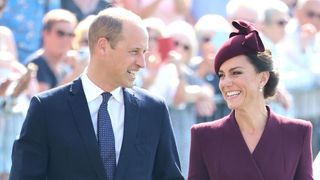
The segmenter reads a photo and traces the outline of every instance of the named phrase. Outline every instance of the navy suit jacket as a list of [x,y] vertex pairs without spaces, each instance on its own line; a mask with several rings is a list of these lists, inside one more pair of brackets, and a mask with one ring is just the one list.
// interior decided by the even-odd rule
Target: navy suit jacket
[[311,140],[312,126],[310,122],[302,120],[293,119],[281,116],[274,113],[268,107],[268,119],[263,133],[252,154],[247,146],[236,121],[234,111],[229,115],[216,121],[199,124],[193,126],[191,132],[192,139],[191,140],[190,167],[188,180],[312,180],[312,161]]
[[[13,163],[9,180],[106,180],[106,176],[100,156],[97,142],[81,80],[79,79],[67,85],[50,90],[32,98],[26,118],[21,131],[20,137],[15,141],[12,155]],[[116,169],[115,180],[145,180],[158,179],[164,180],[183,179],[180,170],[180,165],[167,108],[163,100],[150,95],[144,90],[137,88],[131,89],[123,89],[125,108],[124,130],[123,141],[118,164]]]

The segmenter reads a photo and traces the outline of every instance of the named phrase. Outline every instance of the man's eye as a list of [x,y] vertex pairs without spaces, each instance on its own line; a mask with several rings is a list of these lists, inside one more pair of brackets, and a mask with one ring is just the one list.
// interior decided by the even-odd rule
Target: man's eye
[[132,50],[128,52],[133,55],[136,55],[140,52],[137,50]]

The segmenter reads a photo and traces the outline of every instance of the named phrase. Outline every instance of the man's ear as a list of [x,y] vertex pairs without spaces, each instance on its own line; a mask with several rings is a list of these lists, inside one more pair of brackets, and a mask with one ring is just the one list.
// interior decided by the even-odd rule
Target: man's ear
[[99,38],[97,42],[96,47],[98,51],[98,52],[103,54],[107,52],[107,48],[108,49],[110,45],[108,40],[107,39],[107,38],[102,37],[100,38]]

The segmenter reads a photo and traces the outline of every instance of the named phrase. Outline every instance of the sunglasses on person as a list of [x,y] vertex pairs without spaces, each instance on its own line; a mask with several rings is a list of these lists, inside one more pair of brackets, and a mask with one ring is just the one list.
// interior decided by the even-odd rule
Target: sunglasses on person
[[182,43],[178,41],[174,41],[174,46],[177,47],[182,47],[185,51],[189,51],[190,50],[190,46],[185,44],[182,44]]
[[286,20],[277,20],[279,21],[275,21],[274,23],[279,26],[283,27],[287,25],[288,23],[288,21]]
[[87,38],[83,38],[85,39],[80,40],[80,44],[84,46],[88,46],[89,44],[89,42]]
[[212,38],[210,37],[203,37],[202,39],[202,43],[206,43],[210,42]]
[[320,20],[320,13],[317,13],[313,11],[307,11],[306,13],[307,17],[311,19],[316,18],[319,20]]
[[64,31],[59,29],[54,32],[58,35],[58,37],[62,38],[66,36],[70,38],[72,38],[76,35],[73,33],[66,32]]

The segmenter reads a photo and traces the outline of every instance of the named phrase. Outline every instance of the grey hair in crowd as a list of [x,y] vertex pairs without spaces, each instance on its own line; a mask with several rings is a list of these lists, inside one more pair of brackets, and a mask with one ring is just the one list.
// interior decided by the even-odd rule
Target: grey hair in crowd
[[274,14],[279,12],[282,13],[289,14],[289,9],[287,5],[283,1],[279,0],[264,0],[263,4],[263,8],[262,19],[261,19],[263,23],[268,24],[272,23],[272,17],[274,17]]
[[183,20],[177,20],[169,24],[168,25],[166,29],[165,34],[166,34],[173,37],[178,34],[178,35],[182,35],[187,39],[190,44],[191,48],[191,57],[189,58],[196,56],[198,51],[198,44],[196,36],[195,31],[192,25],[187,22]]

